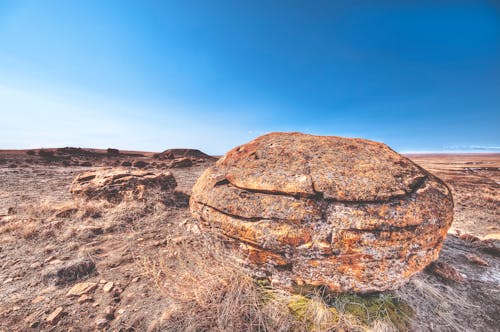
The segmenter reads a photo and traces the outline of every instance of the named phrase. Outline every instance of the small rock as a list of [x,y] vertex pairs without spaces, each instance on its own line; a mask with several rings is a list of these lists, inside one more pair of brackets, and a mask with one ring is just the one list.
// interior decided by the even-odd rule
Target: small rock
[[488,239],[480,241],[478,247],[481,251],[494,256],[496,257],[500,257],[500,240]]
[[96,319],[95,323],[97,327],[98,328],[102,328],[106,327],[108,323],[106,319],[104,318],[100,318]]
[[191,167],[193,164],[192,160],[189,158],[184,157],[184,158],[175,159],[171,164],[171,167],[178,168],[187,167]]
[[114,283],[112,282],[107,282],[103,287],[103,291],[107,293],[111,291],[114,285]]
[[97,287],[97,284],[93,282],[81,282],[83,283],[78,283],[73,286],[68,292],[65,296],[80,296],[87,293],[91,291]]
[[484,236],[485,241],[486,240],[491,239],[497,240],[500,240],[500,233],[491,233]]
[[53,311],[46,319],[47,322],[52,325],[57,323],[62,316],[63,312],[63,307],[59,307]]
[[188,224],[186,227],[188,232],[192,233],[193,234],[197,235],[201,234],[201,230],[198,225],[194,224]]
[[172,318],[172,316],[179,312],[180,309],[178,305],[173,304],[171,305],[165,309],[160,317],[160,322],[163,323],[164,323]]
[[44,289],[39,293],[43,294],[48,294],[53,293],[56,289],[56,287],[54,286],[50,286]]
[[31,314],[24,319],[25,323],[31,328],[35,328],[35,327],[39,326],[40,322],[40,320],[39,320],[42,313],[40,312],[35,312]]
[[35,262],[31,264],[30,267],[32,269],[36,269],[40,267],[41,267],[41,263],[37,262]]
[[116,312],[120,315],[123,315],[121,314],[125,313],[126,310],[123,308],[120,309]]
[[80,296],[77,301],[79,302],[77,303],[84,303],[90,301],[92,301],[92,297],[86,294],[84,294]]
[[111,306],[109,306],[105,309],[104,314],[106,319],[109,320],[113,320],[115,317],[115,308]]
[[50,261],[49,264],[52,265],[58,265],[63,263],[63,261],[59,259],[54,259]]
[[104,284],[108,282],[104,279],[100,279],[99,282],[99,284]]
[[9,283],[13,281],[13,278],[11,277],[7,278],[6,278],[3,283],[4,284],[5,284]]
[[461,283],[465,281],[465,280],[464,276],[460,273],[452,266],[446,263],[442,262],[434,262],[429,265],[429,270],[436,275],[437,275],[445,279],[457,282],[457,283]]
[[32,304],[36,304],[46,300],[46,297],[42,295],[38,296],[31,301]]
[[55,259],[56,257],[52,255],[53,256],[50,256],[44,260],[45,263],[49,262]]
[[470,255],[466,255],[466,257],[468,260],[470,262],[474,264],[480,265],[483,266],[489,266],[489,263],[485,260],[482,258],[478,256],[473,254],[468,254]]
[[138,282],[140,279],[140,277],[136,277],[132,279],[132,282]]

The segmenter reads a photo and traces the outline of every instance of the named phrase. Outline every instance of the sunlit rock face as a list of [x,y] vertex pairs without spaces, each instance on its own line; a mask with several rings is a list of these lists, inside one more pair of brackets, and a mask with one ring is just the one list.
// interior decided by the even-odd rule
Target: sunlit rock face
[[383,144],[367,140],[328,136],[316,136],[299,133],[270,133],[231,150],[212,167],[205,171],[194,186],[190,204],[192,214],[206,226],[230,239],[237,249],[247,254],[249,264],[277,284],[287,288],[293,285],[323,285],[334,291],[373,292],[396,288],[437,258],[453,216],[453,201],[449,188],[439,179]]
[[132,170],[125,168],[109,168],[89,171],[79,174],[72,183],[70,190],[73,196],[76,198],[88,200],[105,200],[112,203],[119,203],[124,200],[142,200],[152,196],[157,196],[158,199],[164,201],[171,197],[177,184],[172,172],[152,172],[141,170]]

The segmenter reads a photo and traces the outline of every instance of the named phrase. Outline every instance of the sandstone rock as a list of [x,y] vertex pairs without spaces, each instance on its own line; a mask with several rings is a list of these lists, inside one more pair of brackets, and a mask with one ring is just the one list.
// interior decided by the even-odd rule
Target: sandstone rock
[[248,256],[248,260],[258,271],[274,280],[281,280],[283,285],[326,285],[333,291],[370,292],[396,288],[437,258],[453,216],[453,203],[450,190],[443,182],[408,159],[398,154],[383,144],[361,139],[309,135],[298,133],[271,133],[230,151],[212,167],[205,171],[194,186],[190,204],[192,214],[204,224],[227,237]]
[[90,200],[97,200],[101,199],[106,200],[112,203],[118,203],[124,200],[140,199],[144,199],[148,193],[155,191],[170,196],[177,184],[173,175],[169,172],[154,173],[141,170],[132,170],[120,168],[116,169],[108,169],[91,171],[82,173],[76,177],[71,186],[71,192],[74,197]]
[[50,324],[54,325],[55,324],[59,321],[63,314],[63,307],[59,307],[53,311],[46,319],[46,321]]
[[112,282],[107,282],[103,287],[103,291],[107,293],[111,291],[114,285],[114,283]]
[[94,300],[89,295],[85,294],[81,295],[78,299],[77,302],[81,304],[87,302]]
[[500,240],[500,233],[491,233],[484,236],[485,241],[486,240],[492,239],[496,240]]
[[464,276],[457,271],[454,267],[446,263],[442,262],[433,262],[433,263],[429,265],[429,271],[430,271],[436,275],[437,275],[444,279],[449,280],[460,283],[464,282],[465,280]]
[[70,297],[71,296],[80,296],[88,293],[93,290],[97,287],[97,284],[93,282],[82,282],[76,284],[67,292],[66,296]]
[[44,301],[47,299],[45,296],[41,295],[39,296],[38,296],[31,301],[32,304],[36,304]]

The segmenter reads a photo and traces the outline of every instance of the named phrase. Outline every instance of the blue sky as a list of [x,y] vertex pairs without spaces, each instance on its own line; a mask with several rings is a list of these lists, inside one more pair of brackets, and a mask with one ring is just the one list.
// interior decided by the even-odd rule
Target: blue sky
[[173,147],[191,147],[218,154],[268,131],[300,131],[324,135],[363,137],[385,142],[400,152],[457,150],[500,151],[500,7],[492,1],[215,1],[46,1],[0,0],[0,111],[1,115],[0,148],[21,148],[62,146],[111,147],[158,151]]

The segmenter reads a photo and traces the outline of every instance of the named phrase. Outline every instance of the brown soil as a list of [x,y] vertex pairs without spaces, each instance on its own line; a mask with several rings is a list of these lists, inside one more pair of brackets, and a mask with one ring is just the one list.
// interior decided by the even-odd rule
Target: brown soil
[[[92,167],[63,165],[61,160],[54,161],[16,151],[3,151],[0,156],[0,331],[174,331],[295,330],[363,330],[363,326],[354,324],[347,314],[336,319],[334,324],[318,324],[304,319],[288,306],[281,312],[277,294],[271,300],[252,306],[259,291],[255,282],[238,273],[242,270],[225,263],[224,250],[218,247],[218,242],[202,231],[192,219],[187,207],[158,206],[153,199],[149,202],[127,202],[117,205],[101,202],[74,202],[69,192],[71,181],[81,171],[143,157],[151,169],[168,167],[164,165],[153,165],[152,155],[143,153],[145,157],[115,156],[85,156],[69,157],[79,162],[91,161]],[[471,235],[491,238],[499,235],[499,180],[500,155],[419,155],[411,158],[447,182],[453,192],[455,203],[454,233],[460,231],[461,237],[449,234],[438,261],[459,273],[463,280],[458,282],[439,275],[430,267],[396,292],[380,296],[395,296],[408,304],[413,312],[410,325],[398,325],[400,330],[431,331],[497,331],[500,308],[500,266],[499,253],[494,241],[484,242]],[[199,162],[188,168],[172,168],[179,190],[190,195],[192,186],[203,170],[212,165],[212,161]],[[68,290],[80,282],[95,283],[84,296],[67,296]],[[369,328],[383,330],[385,324],[374,319]],[[330,317],[315,306],[315,317]],[[279,293],[280,298],[292,295]]]
[[459,231],[476,235],[481,237],[489,235],[492,237],[496,235],[500,240],[500,196],[499,192],[500,186],[500,154],[433,154],[431,155],[407,155],[413,160],[445,181],[451,188],[455,204],[454,221],[450,232]]

